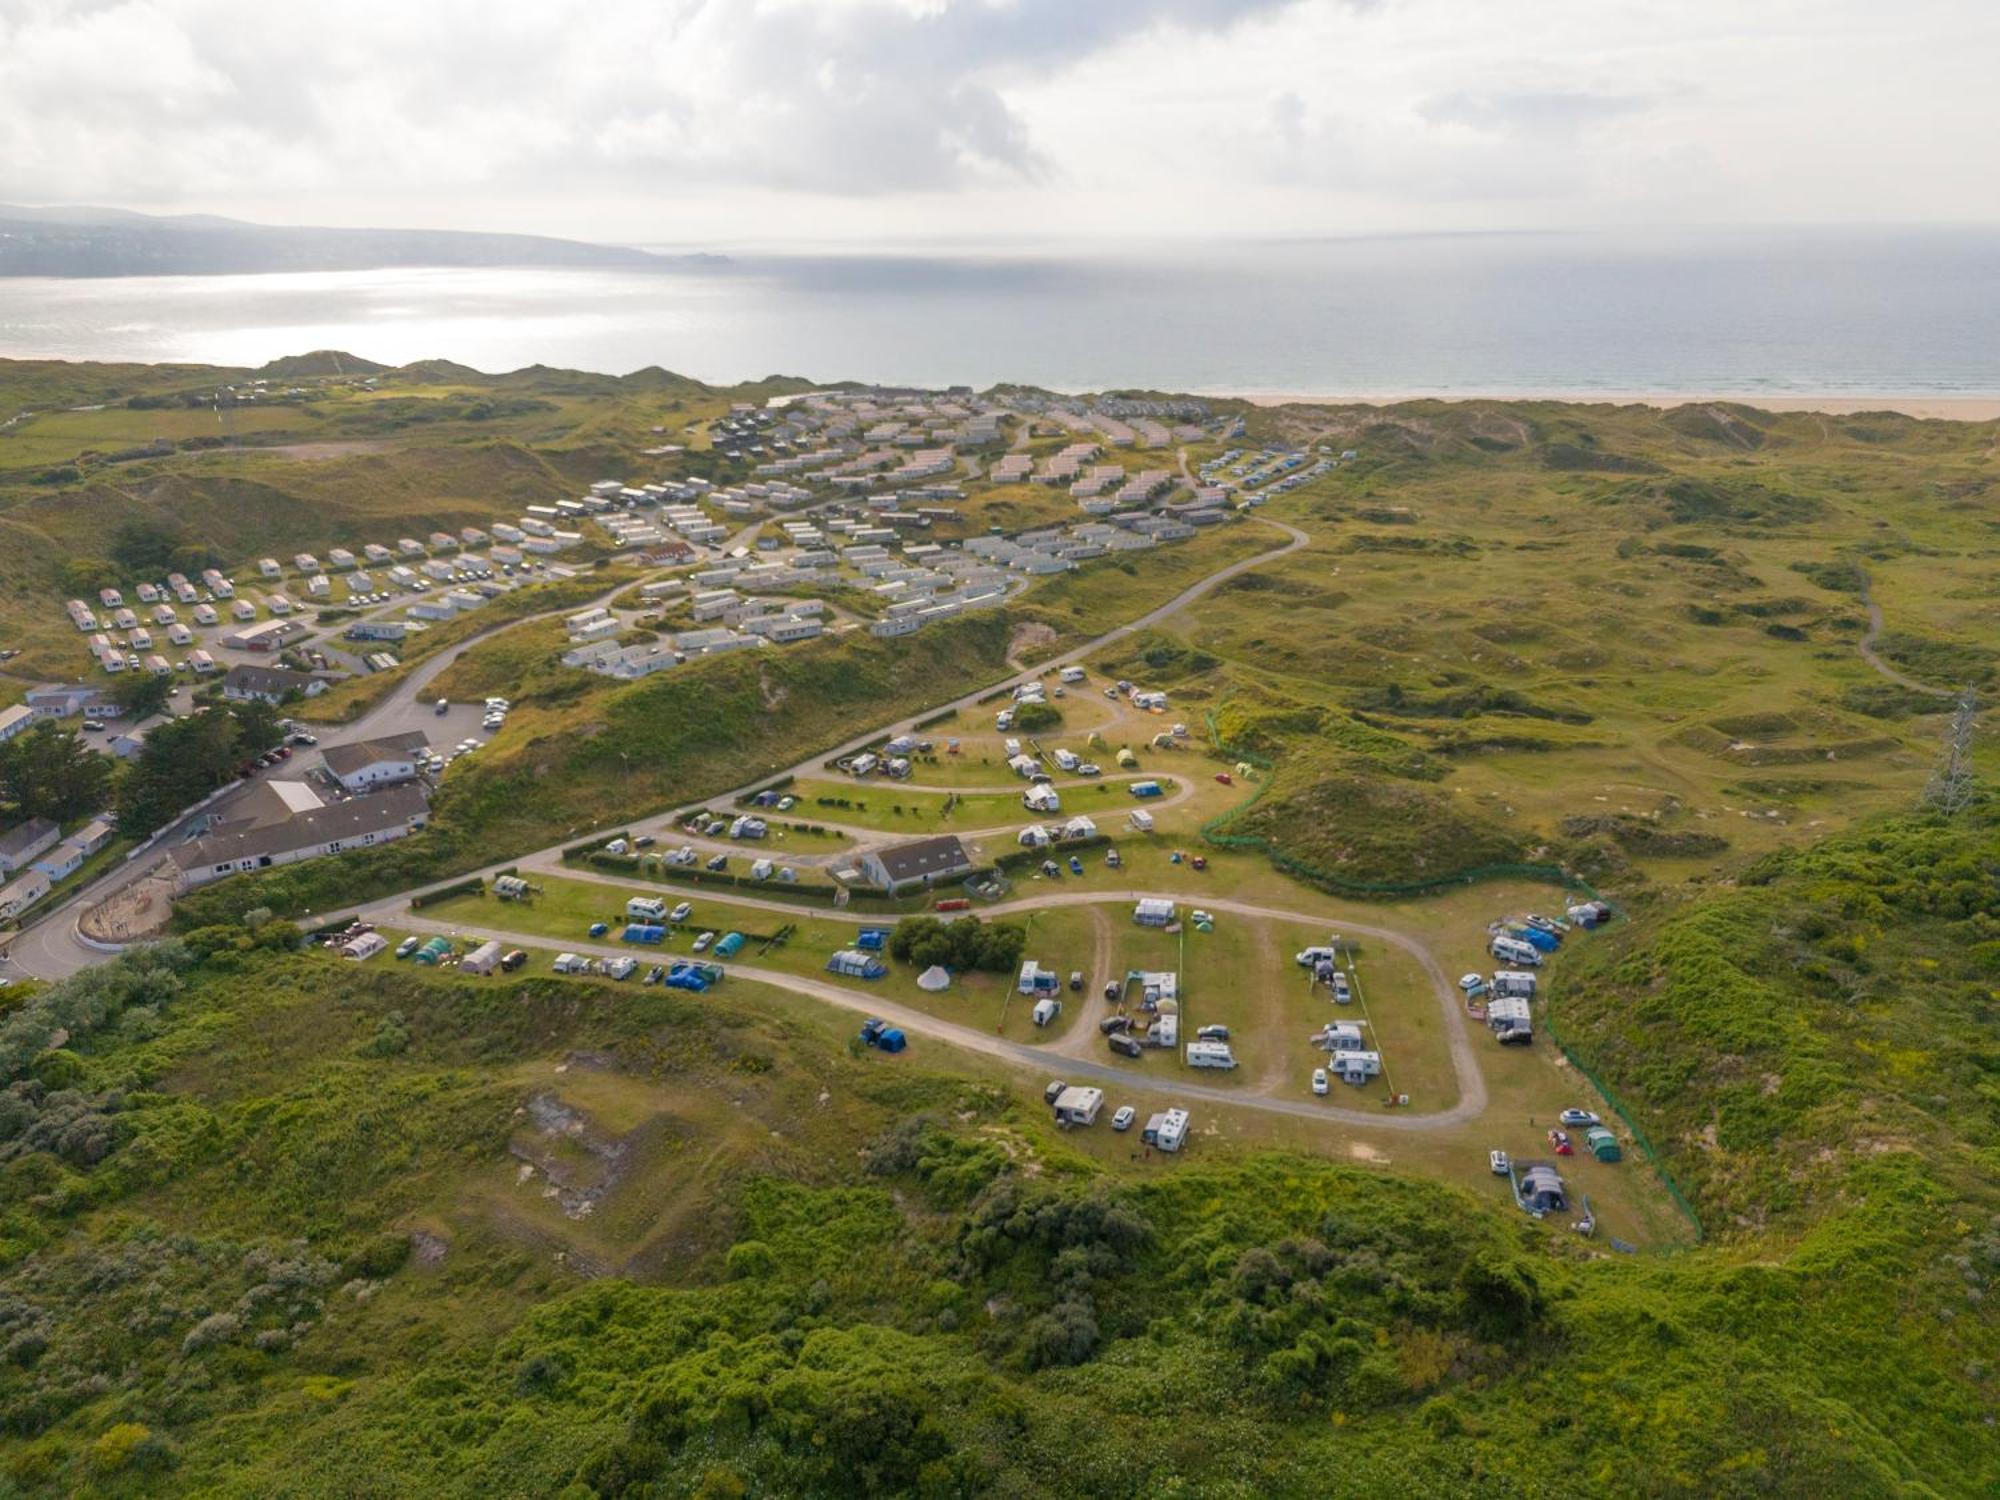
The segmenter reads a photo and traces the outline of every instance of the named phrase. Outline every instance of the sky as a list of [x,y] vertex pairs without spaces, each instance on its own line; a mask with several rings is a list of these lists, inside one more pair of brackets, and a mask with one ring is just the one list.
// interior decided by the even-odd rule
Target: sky
[[721,250],[798,244],[1150,242],[1190,238],[1772,223],[1991,223],[1999,220],[2000,7],[1974,0],[1050,0],[0,0],[0,200],[220,213],[267,222],[492,229]]

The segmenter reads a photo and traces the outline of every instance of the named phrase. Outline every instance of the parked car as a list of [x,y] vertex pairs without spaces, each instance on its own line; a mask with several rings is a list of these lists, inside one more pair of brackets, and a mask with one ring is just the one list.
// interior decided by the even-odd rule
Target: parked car
[[1071,874],[1080,876],[1084,873],[1082,863],[1079,857],[1072,855],[1068,861]]
[[1103,1018],[1099,1023],[1101,1033],[1108,1035],[1129,1030],[1131,1025],[1131,1019],[1123,1015],[1114,1015]]
[[599,921],[591,923],[588,929],[588,935],[594,938],[603,937],[608,933],[608,926],[606,922]]
[[669,914],[670,921],[677,924],[686,922],[691,915],[692,909],[691,904],[687,902],[681,902],[674,907]]
[[1111,1123],[1114,1131],[1122,1132],[1128,1130],[1134,1122],[1136,1117],[1135,1109],[1131,1106],[1122,1106],[1115,1112]]
[[1081,992],[1084,986],[1084,976],[1082,971],[1072,971],[1069,976],[1068,987],[1072,993]]
[[1205,855],[1194,855],[1191,861],[1192,867],[1198,871],[1204,871],[1208,866],[1208,861]]
[[83,731],[91,733],[102,732],[105,727],[104,722],[93,719],[85,719],[82,725]]
[[634,848],[646,848],[651,847],[658,841],[655,835],[643,834],[634,838],[632,842]]
[[441,698],[435,701],[434,712],[437,716],[443,716],[447,714],[449,710],[449,703],[447,699]]
[[1231,1035],[1228,1025],[1212,1024],[1197,1029],[1196,1036],[1198,1040],[1217,1041],[1228,1042]]
[[528,960],[528,954],[523,950],[517,949],[509,952],[502,958],[500,966],[503,972],[512,972],[524,966]]
[[692,946],[692,952],[699,954],[705,952],[715,939],[716,933],[712,931],[705,931],[697,935]]
[[401,941],[394,951],[394,958],[399,959],[408,958],[420,944],[420,939],[412,934]]
[[318,744],[316,736],[308,732],[294,732],[290,737],[290,744],[301,747],[312,747]]
[[1497,1033],[1497,1040],[1501,1046],[1526,1046],[1532,1044],[1533,1038],[1532,1030],[1525,1026],[1515,1025],[1503,1029]]
[[1562,1125],[1574,1128],[1594,1126],[1601,1124],[1601,1119],[1596,1113],[1580,1108],[1573,1107],[1563,1110],[1558,1117]]
[[1489,1152],[1489,1168],[1494,1175],[1507,1176],[1511,1175],[1511,1162],[1508,1153],[1502,1150],[1495,1149]]
[[1326,1069],[1322,1067],[1313,1069],[1311,1084],[1312,1092],[1317,1096],[1325,1096],[1329,1091],[1330,1086],[1329,1077]]
[[729,859],[726,854],[717,854],[706,862],[706,867],[709,871],[718,872],[725,870]]

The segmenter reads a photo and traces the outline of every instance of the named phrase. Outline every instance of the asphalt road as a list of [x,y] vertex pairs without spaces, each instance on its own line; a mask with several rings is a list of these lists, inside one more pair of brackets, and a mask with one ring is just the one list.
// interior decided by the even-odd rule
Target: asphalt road
[[[845,744],[817,752],[792,767],[795,774],[811,774],[821,762],[858,751],[884,735],[907,730],[917,719],[972,707],[990,694],[1069,664],[1165,620],[1230,579],[1300,549],[1310,540],[1304,531],[1266,516],[1256,522],[1285,532],[1288,540],[1282,547],[1241,560],[1203,578],[1144,615],[1077,646],[1037,667],[976,688],[949,702],[930,706],[905,720],[864,732]],[[420,728],[430,735],[437,722],[428,688],[467,651],[516,626],[581,611],[630,586],[627,579],[592,600],[497,624],[420,663],[375,706],[353,722],[319,731],[320,747]],[[100,901],[138,878],[155,861],[143,855],[93,882],[22,930],[0,965],[0,970],[54,980],[104,960],[104,955],[80,942],[74,933],[76,916],[86,902]],[[751,783],[630,825],[635,831],[656,833],[672,829],[681,815],[703,803],[728,801],[770,781],[782,768],[775,763]],[[165,849],[185,836],[189,819],[182,818],[159,836],[154,847]],[[729,540],[732,545],[756,531],[754,525]]]

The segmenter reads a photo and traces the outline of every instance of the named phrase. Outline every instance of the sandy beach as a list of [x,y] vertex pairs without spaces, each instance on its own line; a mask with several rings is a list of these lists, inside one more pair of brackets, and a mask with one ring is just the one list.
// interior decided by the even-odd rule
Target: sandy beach
[[1408,401],[1548,401],[1583,404],[1642,405],[1664,408],[1713,403],[1741,404],[1773,412],[1809,412],[1842,417],[1862,412],[1887,411],[1921,419],[1978,422],[2000,419],[2000,396],[1869,395],[1816,396],[1812,395],[1560,392],[1514,392],[1494,392],[1319,395],[1281,392],[1228,392],[1260,406],[1292,404],[1385,406]]

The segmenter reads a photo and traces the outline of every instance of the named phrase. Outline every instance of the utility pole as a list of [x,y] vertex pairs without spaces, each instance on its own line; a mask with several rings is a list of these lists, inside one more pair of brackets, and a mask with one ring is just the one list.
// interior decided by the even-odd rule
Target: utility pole
[[1952,817],[1963,811],[1973,798],[1973,784],[1971,754],[1977,715],[1976,696],[1971,686],[1962,690],[1948,726],[1935,768],[1924,792],[1922,805]]

